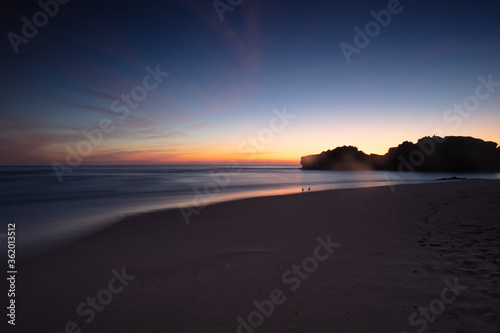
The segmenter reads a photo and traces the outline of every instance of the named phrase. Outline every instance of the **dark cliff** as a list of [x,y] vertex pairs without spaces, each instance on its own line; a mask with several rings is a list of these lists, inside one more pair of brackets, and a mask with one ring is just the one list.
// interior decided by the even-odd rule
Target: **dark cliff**
[[460,137],[450,136],[445,138],[434,136],[421,138],[415,143],[406,141],[395,147],[390,148],[385,155],[367,154],[352,146],[343,146],[314,155],[302,156],[301,161],[302,168],[310,170],[377,170],[400,171],[423,171],[446,172],[500,172],[500,149],[496,143],[470,137]]

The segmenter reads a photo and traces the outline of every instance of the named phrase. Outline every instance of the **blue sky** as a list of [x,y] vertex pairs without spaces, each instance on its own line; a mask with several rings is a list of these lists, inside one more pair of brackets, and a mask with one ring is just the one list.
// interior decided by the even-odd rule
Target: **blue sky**
[[[500,39],[499,6],[495,1],[387,1],[325,2],[245,0],[219,18],[212,1],[144,1],[139,2],[72,1],[58,5],[59,9],[27,44],[19,44],[17,54],[7,34],[12,33],[22,37],[23,16],[33,22],[33,15],[42,9],[36,1],[13,1],[2,14],[2,84],[0,108],[1,164],[48,164],[65,159],[69,149],[76,150],[79,143],[87,139],[81,132],[97,129],[103,119],[110,119],[115,127],[82,159],[84,164],[174,163],[237,160],[252,162],[298,162],[301,156],[344,145],[355,145],[368,153],[383,153],[400,142],[434,134],[468,135],[499,142],[500,86],[458,125],[443,119],[445,111],[474,93],[480,76],[499,82]],[[366,24],[374,20],[371,11],[387,10],[389,3],[401,9],[400,13],[391,15],[391,19],[348,64],[339,44],[343,42],[354,45],[355,26],[364,31]],[[148,66],[170,74],[123,119],[110,109],[112,102],[142,84]],[[258,154],[251,158],[237,149],[242,143],[262,132],[274,116],[273,109],[285,109],[294,116],[284,129],[260,146]]]

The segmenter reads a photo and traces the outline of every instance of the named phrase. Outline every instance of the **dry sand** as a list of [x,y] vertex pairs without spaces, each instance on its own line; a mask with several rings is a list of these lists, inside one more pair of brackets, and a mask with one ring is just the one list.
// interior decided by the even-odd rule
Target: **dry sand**
[[[301,193],[294,195],[246,199],[209,206],[191,218],[191,225],[185,225],[179,210],[156,212],[130,217],[111,227],[76,243],[20,263],[17,284],[17,332],[238,332],[238,316],[258,327],[240,327],[239,332],[422,332],[500,332],[500,247],[500,181],[468,180],[397,186],[393,194],[388,187]],[[331,242],[341,244],[325,249],[317,239],[327,242],[329,234]],[[269,317],[258,313],[254,300],[262,304]],[[123,270],[130,278],[121,283],[115,276]],[[293,265],[306,265],[302,268],[291,271]],[[88,303],[97,297],[95,309]],[[270,299],[276,301],[271,312]]]

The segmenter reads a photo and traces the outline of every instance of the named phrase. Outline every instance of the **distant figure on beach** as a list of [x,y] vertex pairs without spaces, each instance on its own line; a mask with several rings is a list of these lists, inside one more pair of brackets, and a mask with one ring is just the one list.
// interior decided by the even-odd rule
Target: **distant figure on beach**
[[302,192],[304,192],[304,188],[302,188]]
[[312,189],[309,187],[308,190],[309,191]]

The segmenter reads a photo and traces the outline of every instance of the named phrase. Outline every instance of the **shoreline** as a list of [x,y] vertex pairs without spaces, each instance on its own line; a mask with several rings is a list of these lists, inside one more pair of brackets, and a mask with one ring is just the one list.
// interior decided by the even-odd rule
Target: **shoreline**
[[[387,187],[392,189],[396,186],[422,184],[430,184],[440,181],[485,180],[481,178],[476,178],[454,179],[449,179],[417,180],[391,184],[368,183],[339,183],[332,188],[321,188],[302,192],[288,188],[272,190],[260,190],[252,192],[245,192],[234,194],[218,195],[205,206],[180,205],[166,204],[166,207],[152,208],[152,207],[135,210],[126,214],[120,213],[116,214],[106,213],[107,217],[93,220],[93,226],[84,226],[79,229],[84,231],[64,231],[65,236],[58,236],[49,234],[44,237],[52,241],[42,240],[37,240],[32,244],[25,246],[25,253],[17,255],[22,259],[27,259],[65,247],[88,237],[90,237],[127,219],[146,214],[154,213],[172,210],[179,210],[183,209],[201,212],[209,206],[247,199],[294,195],[303,195],[307,193],[313,193],[353,189],[360,189],[376,187]],[[155,205],[160,206],[160,204]]]
[[[138,209],[132,212],[114,215],[110,213],[106,213],[107,217],[93,220],[94,227],[84,227],[85,231],[81,231],[78,233],[74,232],[74,236],[59,238],[56,236],[50,235],[46,236],[55,240],[47,245],[45,241],[38,240],[36,243],[28,245],[26,253],[19,256],[22,259],[26,259],[57,250],[60,248],[65,247],[89,237],[131,218],[138,218],[142,215],[154,213],[160,213],[168,211],[179,211],[182,209],[193,209],[202,212],[206,207],[221,204],[237,201],[258,198],[275,197],[293,195],[304,195],[307,193],[313,193],[352,189],[359,189],[375,187],[389,187],[398,186],[404,184],[392,184],[394,185],[380,184],[362,185],[355,183],[357,186],[352,186],[350,182],[349,185],[339,184],[334,188],[321,189],[317,190],[301,192],[295,189],[287,188],[272,190],[260,190],[252,192],[244,192],[235,194],[217,195],[214,200],[210,202],[205,206],[176,205],[168,204],[164,207],[156,208],[148,208]],[[427,183],[426,181],[417,181],[411,184],[418,184]]]
[[[490,221],[498,215],[495,204],[500,191],[500,180],[464,180],[398,186],[393,194],[387,186],[323,191],[242,199],[209,205],[186,226],[177,208],[132,215],[113,225],[67,246],[21,261],[23,276],[19,281],[19,326],[28,329],[62,331],[68,321],[76,322],[83,331],[104,332],[112,330],[153,332],[236,331],[241,318],[248,322],[249,315],[256,311],[253,301],[261,302],[272,299],[273,290],[282,290],[272,313],[255,331],[285,332],[289,328],[323,332],[339,329],[346,332],[369,331],[417,331],[408,323],[415,306],[424,306],[439,295],[445,278],[452,282],[457,277],[473,290],[446,308],[436,322],[428,322],[429,328],[448,330],[452,327],[491,329],[500,319],[495,314],[493,296],[500,296],[492,280],[499,263],[484,264],[479,257],[497,251],[490,245],[500,229]],[[95,311],[95,318],[88,323],[75,311],[79,304],[106,287],[115,272],[122,269],[135,278],[101,312]],[[320,237],[325,242],[330,235],[332,242],[340,244],[324,261],[317,260],[316,269],[309,266]],[[290,273],[286,279],[281,278],[293,265],[302,263],[311,270],[307,278]],[[462,230],[469,230],[472,240],[450,239],[450,233],[460,235]],[[462,216],[464,226],[453,224],[453,213]],[[472,253],[457,253],[480,245],[484,247]],[[295,291],[289,291],[298,281],[300,285]],[[482,232],[481,223],[491,230]],[[463,309],[476,308],[471,314]],[[469,268],[479,264],[477,271]],[[323,251],[318,258],[326,258]],[[456,250],[451,245],[463,247]],[[483,244],[473,243],[481,239]]]
[[[40,188],[33,190],[21,184],[19,189],[13,188],[17,181],[22,181],[22,177],[13,179],[6,188],[6,194],[10,188],[18,194],[7,200],[4,212],[5,218],[19,223],[19,246],[23,251],[19,254],[25,258],[66,245],[89,235],[96,233],[126,216],[171,208],[190,207],[244,198],[294,193],[300,193],[301,187],[306,189],[310,186],[313,191],[346,188],[353,188],[399,184],[403,183],[410,184],[428,182],[434,182],[438,179],[455,175],[438,173],[416,173],[402,174],[387,172],[346,172],[304,171],[285,167],[247,166],[237,174],[224,174],[224,170],[214,166],[193,169],[183,166],[174,169],[162,167],[147,166],[115,168],[104,166],[97,169],[83,166],[72,182],[65,182],[54,187]],[[500,178],[500,174],[475,174],[471,175],[455,174],[459,177]],[[43,182],[47,177],[46,172],[54,170],[46,170],[37,174],[33,182]],[[172,177],[180,177],[178,181],[172,181]]]

